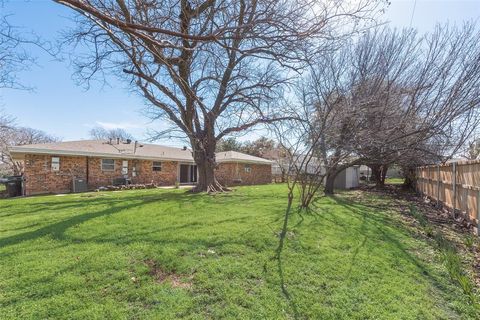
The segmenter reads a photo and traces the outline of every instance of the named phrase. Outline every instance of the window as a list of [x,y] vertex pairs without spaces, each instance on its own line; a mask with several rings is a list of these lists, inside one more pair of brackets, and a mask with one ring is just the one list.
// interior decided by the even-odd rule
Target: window
[[155,162],[155,160],[152,164],[152,170],[155,171],[161,171],[162,169],[162,163],[160,162]]
[[101,162],[101,170],[104,171],[114,171],[114,166],[115,162],[114,159],[102,159]]
[[244,169],[246,173],[250,173],[251,171],[251,166],[249,165],[245,165]]
[[52,171],[59,171],[60,169],[60,158],[58,157],[52,157],[51,160],[51,167]]

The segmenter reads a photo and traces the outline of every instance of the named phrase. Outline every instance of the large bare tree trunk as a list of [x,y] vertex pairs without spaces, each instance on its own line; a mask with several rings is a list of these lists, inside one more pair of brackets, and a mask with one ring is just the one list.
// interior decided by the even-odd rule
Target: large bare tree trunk
[[377,187],[384,187],[385,183],[386,175],[388,169],[388,165],[382,164],[373,164],[369,166],[372,172],[371,178],[372,179],[370,180],[375,182]]
[[380,178],[380,166],[375,164],[376,165],[369,165],[371,172],[370,181],[377,183],[377,182]]
[[404,180],[403,188],[406,189],[414,189],[416,185],[416,178],[417,180],[416,174],[415,167],[404,167],[403,170],[405,179]]
[[201,164],[197,164],[198,172],[198,182],[195,188],[194,187],[194,191],[199,192],[206,191],[210,191],[209,185],[210,186],[212,186],[216,184],[216,182],[214,174],[214,168],[211,164],[207,163],[199,163]]
[[388,169],[388,165],[382,165],[382,167],[379,184],[376,185],[382,187],[385,185],[385,181]]
[[212,130],[207,130],[206,136],[195,139],[191,141],[193,148],[193,157],[198,169],[198,180],[197,184],[193,190],[195,192],[219,192],[228,191],[228,189],[224,187],[216,180],[215,175],[216,161],[215,157],[216,141]]
[[334,193],[334,185],[335,179],[337,175],[337,171],[333,171],[328,174],[327,173],[326,179],[324,193],[328,195],[333,195]]

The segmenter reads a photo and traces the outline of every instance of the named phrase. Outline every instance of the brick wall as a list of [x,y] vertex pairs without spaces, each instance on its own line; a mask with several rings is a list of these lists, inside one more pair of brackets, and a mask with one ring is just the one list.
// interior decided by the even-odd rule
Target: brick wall
[[25,186],[26,194],[29,195],[45,193],[59,193],[70,192],[72,189],[72,185],[73,177],[86,178],[86,157],[68,157],[60,156],[60,171],[52,171],[51,166],[51,162],[52,156],[42,155],[25,155],[25,161],[24,174],[26,179]]
[[[177,180],[178,162],[170,161],[165,161],[161,162],[161,171],[153,171],[152,161],[144,160],[133,160],[132,165],[132,169],[135,165],[137,176],[131,180],[135,183],[152,183],[163,186],[174,185]],[[129,169],[130,176],[133,170],[129,168]]]
[[[87,179],[89,189],[94,189],[101,186],[112,185],[113,179],[123,177],[122,171],[123,159],[115,159],[114,171],[104,171],[101,167],[101,158],[78,156],[60,156],[60,171],[53,171],[51,165],[52,155],[25,155],[25,190],[27,195],[46,193],[66,193],[72,191],[73,177]],[[235,163],[220,163],[216,171],[216,176],[219,182],[228,186],[239,185],[265,184],[272,182],[271,165]],[[128,177],[135,183],[152,183],[163,186],[174,185],[177,180],[178,170],[178,162],[170,161],[163,161],[161,171],[153,171],[153,162],[149,160],[136,160],[126,159],[128,163]],[[250,166],[250,173],[245,170],[246,166]],[[133,168],[135,168],[136,176],[133,176]]]
[[[264,184],[271,183],[272,179],[271,169],[271,165],[256,164],[234,163],[220,163],[216,170],[216,176],[218,181],[223,184],[227,186],[238,185],[245,185]],[[250,167],[250,172],[247,172],[245,169],[246,165]]]
[[[59,156],[60,160],[60,171],[52,171],[51,164],[52,155],[26,155],[24,172],[25,178],[25,190],[27,195],[47,193],[64,193],[72,191],[72,185],[73,177],[87,179],[87,171],[88,173],[88,185],[89,189],[93,189],[112,184],[113,179],[123,177],[122,171],[123,159],[115,159],[114,171],[103,171],[101,167],[101,158],[78,156]],[[146,160],[134,160],[124,159],[128,161],[128,177],[135,183],[153,183],[157,185],[174,185],[177,179],[177,162],[169,161],[162,162],[162,171],[153,171],[152,161]],[[135,167],[136,176],[133,178],[133,168]]]
[[88,186],[90,189],[97,188],[101,186],[111,185],[113,183],[113,179],[117,178],[121,178],[123,176],[121,171],[122,167],[122,159],[114,159],[114,171],[102,171],[101,162],[102,158],[96,158],[88,157]]
[[[134,183],[144,184],[145,183],[153,183],[157,185],[174,185],[177,179],[177,169],[178,163],[171,161],[161,161],[161,171],[153,171],[153,161],[147,160],[125,159],[128,163],[128,176],[132,181]],[[122,167],[124,159],[115,159],[114,171],[102,171],[101,166],[101,158],[89,158],[89,178],[88,180],[90,188],[98,188],[98,187],[112,184],[113,179],[123,177],[122,171]],[[132,175],[135,167],[135,176]]]

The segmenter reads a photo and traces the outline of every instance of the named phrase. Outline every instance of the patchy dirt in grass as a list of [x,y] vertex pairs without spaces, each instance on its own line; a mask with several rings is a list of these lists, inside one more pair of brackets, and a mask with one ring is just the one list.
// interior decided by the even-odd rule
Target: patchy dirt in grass
[[154,278],[156,282],[161,283],[169,283],[173,288],[179,288],[190,289],[193,285],[192,281],[194,276],[190,276],[174,273],[176,272],[168,272],[164,270],[159,266],[157,262],[151,259],[148,259],[143,262],[149,267],[149,274]]
[[[478,292],[480,292],[480,238],[474,235],[472,223],[463,217],[453,218],[452,212],[442,207],[438,207],[436,202],[410,191],[403,190],[400,185],[388,185],[381,189],[369,187],[362,187],[363,191],[386,195],[390,196],[393,200],[387,204],[379,204],[378,208],[384,208],[387,206],[401,213],[403,219],[407,224],[415,229],[417,233],[426,238],[432,238],[432,233],[426,228],[421,228],[420,223],[410,213],[410,205],[413,203],[419,212],[424,216],[437,232],[439,232],[456,247],[463,260],[463,263],[467,272],[475,283]],[[361,197],[354,200],[362,203]]]

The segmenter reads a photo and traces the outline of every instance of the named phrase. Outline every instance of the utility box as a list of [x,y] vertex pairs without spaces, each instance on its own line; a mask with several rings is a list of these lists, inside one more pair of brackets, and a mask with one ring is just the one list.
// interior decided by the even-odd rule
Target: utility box
[[12,176],[7,178],[6,186],[7,192],[9,197],[13,197],[22,196],[23,192],[22,184],[23,182],[23,177],[21,176]]
[[123,177],[121,178],[114,178],[112,182],[113,185],[116,186],[120,186],[127,185],[127,179]]
[[88,189],[86,179],[74,178],[73,181],[73,192],[75,193],[80,192],[84,192],[88,191]]

